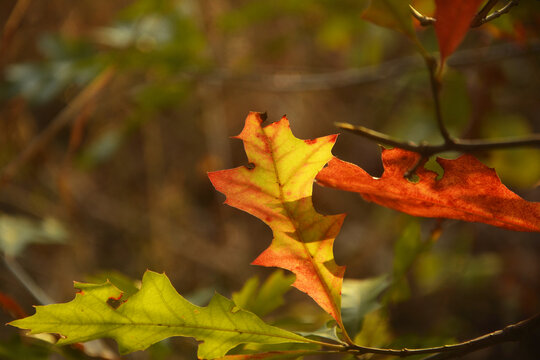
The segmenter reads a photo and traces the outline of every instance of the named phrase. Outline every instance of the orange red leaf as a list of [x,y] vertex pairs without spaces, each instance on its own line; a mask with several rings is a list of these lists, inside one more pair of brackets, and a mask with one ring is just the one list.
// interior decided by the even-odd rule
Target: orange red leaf
[[447,57],[451,55],[462,41],[465,36],[474,17],[480,5],[485,0],[435,0],[436,5],[435,16],[436,21],[434,26],[439,45],[441,61],[443,64]]
[[359,193],[366,200],[416,216],[457,219],[472,222],[480,222],[515,231],[540,231],[540,203],[528,202],[511,191],[502,184],[494,170],[489,168],[470,155],[463,155],[456,160],[436,159],[445,172],[441,180],[436,180],[437,174],[420,166],[417,171],[419,181],[415,183],[409,181],[402,176],[418,161],[420,155],[401,149],[395,148],[391,150],[383,150],[382,158],[384,167],[384,172],[381,178],[374,178],[361,168],[353,164],[334,158],[329,163],[317,176],[317,183],[325,186],[347,191]]
[[292,271],[296,276],[295,287],[311,296],[318,304],[341,324],[340,303],[341,286],[345,268],[336,264],[333,255],[333,243],[342,225],[344,215],[324,216],[317,213],[313,207],[311,197],[314,178],[323,166],[332,158],[331,149],[337,137],[333,135],[311,140],[300,140],[293,136],[286,117],[263,128],[261,114],[252,112],[247,117],[243,131],[237,137],[243,141],[250,165],[227,170],[216,171],[208,174],[211,181],[215,188],[226,195],[226,203],[254,215],[271,227],[274,237],[270,246],[252,263],[256,265],[278,267]]

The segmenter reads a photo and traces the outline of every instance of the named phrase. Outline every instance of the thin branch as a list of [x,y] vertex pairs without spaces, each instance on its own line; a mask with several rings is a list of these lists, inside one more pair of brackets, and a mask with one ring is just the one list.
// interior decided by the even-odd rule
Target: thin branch
[[0,171],[0,188],[4,185],[10,182],[23,165],[29,161],[45,146],[51,141],[58,132],[72,120],[76,118],[78,113],[88,104],[96,99],[97,96],[101,91],[110,81],[115,71],[112,67],[108,67],[100,74],[85,88],[80,92],[74,100],[70,102],[68,106],[54,118],[45,130],[35,137],[25,149],[15,158],[3,168]]
[[411,141],[405,142],[391,136],[368,128],[358,125],[353,125],[348,123],[336,122],[334,125],[344,130],[351,132],[369,139],[374,141],[380,144],[387,145],[394,147],[398,147],[407,150],[421,153],[419,150],[421,146]]
[[422,14],[411,5],[409,5],[409,7],[413,16],[414,17],[419,21],[421,26],[428,26],[433,25],[436,21],[436,19]]
[[[497,10],[490,14],[489,13],[494,6],[500,1],[498,0],[489,0],[475,16],[471,22],[470,27],[473,28],[478,27],[501,16],[502,15],[508,13],[512,7],[519,5],[519,0],[509,0],[501,9]],[[419,21],[421,26],[430,26],[436,23],[436,19],[435,18],[424,15],[417,10],[411,5],[409,5],[412,15]]]
[[353,345],[348,348],[352,353],[363,354],[372,354],[387,355],[403,357],[426,354],[437,354],[423,360],[437,360],[448,359],[467,354],[483,348],[506,342],[520,340],[527,332],[540,327],[540,313],[530,318],[508,326],[500,330],[495,331],[470,340],[455,344],[427,348],[409,349],[405,348],[401,349],[388,349],[365,347]]
[[480,9],[471,22],[470,27],[476,27],[481,25],[481,21],[488,16],[488,15],[491,10],[499,1],[500,0],[488,0],[484,6]]
[[[499,1],[495,0],[490,0],[480,11],[475,17],[471,23],[470,27],[472,28],[481,26],[482,25],[499,17],[504,14],[508,13],[512,7],[519,5],[519,0],[509,0],[501,9],[497,10],[492,13],[488,15],[489,10]],[[488,9],[488,5],[493,2],[493,3]],[[487,7],[487,11],[483,10]]]
[[445,360],[463,356],[464,355],[475,351],[484,348],[505,342],[518,341],[525,336],[522,335],[536,328],[540,327],[540,314],[539,314],[529,319],[508,326],[502,329],[456,345],[449,348],[448,352],[442,352],[423,359],[424,360]]
[[540,148],[540,134],[533,134],[526,137],[501,139],[483,140],[478,139],[472,140],[452,139],[452,142],[438,145],[431,145],[426,143],[418,144],[410,141],[408,142],[402,141],[389,135],[361,126],[357,126],[347,123],[342,123],[338,122],[333,124],[342,129],[374,141],[380,144],[396,147],[415,152],[425,157],[440,153],[449,151],[468,152],[525,147],[536,147]]
[[454,150],[462,152],[468,152],[489,150],[504,149],[522,147],[540,147],[540,134],[531,134],[531,135],[524,137],[507,138],[495,140],[479,140],[453,139],[454,143],[449,148],[449,150]]
[[437,71],[437,63],[434,58],[430,57],[425,59],[429,74],[432,96],[434,102],[434,106],[435,116],[440,133],[444,140],[445,144],[450,144],[454,142],[445,126],[442,118],[442,114],[440,102],[440,91],[441,89],[440,72],[442,69],[442,63],[438,74]]
[[[261,69],[255,73],[245,74],[240,74],[228,68],[220,68],[206,74],[193,74],[185,73],[180,75],[179,80],[194,79],[199,79],[204,82],[213,84],[225,81],[243,89],[251,89],[259,91],[280,92],[292,92],[317,91],[375,83],[394,78],[408,72],[424,69],[425,65],[421,57],[417,55],[411,55],[389,60],[376,65],[313,73],[301,72],[296,68],[268,72]],[[461,67],[477,66],[488,63],[497,62],[520,57],[534,56],[540,53],[540,41],[536,39],[530,39],[525,46],[509,43],[474,49],[461,50],[453,54],[447,61],[447,67]]]

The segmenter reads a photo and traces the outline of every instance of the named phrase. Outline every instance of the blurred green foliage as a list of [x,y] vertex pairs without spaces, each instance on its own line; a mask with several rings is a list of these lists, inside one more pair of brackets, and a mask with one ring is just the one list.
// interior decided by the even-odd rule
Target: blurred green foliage
[[282,270],[278,270],[266,279],[264,283],[259,286],[259,278],[253,277],[246,281],[243,287],[240,291],[233,293],[232,298],[236,305],[244,309],[248,310],[261,317],[265,316],[280,306],[284,303],[283,295],[289,290],[294,280],[294,276],[289,274],[285,275]]

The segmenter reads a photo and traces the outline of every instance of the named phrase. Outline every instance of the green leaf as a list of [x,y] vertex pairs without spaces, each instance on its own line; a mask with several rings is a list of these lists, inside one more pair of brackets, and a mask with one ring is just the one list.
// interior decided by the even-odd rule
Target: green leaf
[[364,317],[369,313],[380,308],[381,305],[378,299],[381,293],[387,289],[391,282],[386,275],[378,277],[360,280],[354,279],[345,279],[343,283],[342,294],[342,315],[344,324],[349,334],[353,337],[360,331]]
[[193,337],[201,342],[198,351],[199,358],[210,359],[221,357],[234,347],[244,343],[261,343],[270,344],[294,342],[304,343],[313,342],[294,333],[268,325],[255,315],[239,308],[231,301],[216,293],[207,308],[193,305],[177,293],[165,275],[147,271],[143,278],[140,291],[125,300],[122,297],[123,293],[109,282],[102,284],[75,283],[80,291],[70,303],[36,307],[36,314],[30,317],[14,321],[11,325],[25,329],[31,329],[32,334],[47,332],[61,334],[58,344],[68,344],[100,338],[112,338],[116,340],[122,354],[145,349],[152,344],[172,336],[182,336]]
[[295,275],[285,275],[282,270],[277,270],[270,277],[269,276],[259,289],[259,279],[255,277],[250,278],[239,292],[233,293],[232,298],[236,305],[243,309],[250,311],[261,317],[266,315],[284,303],[283,296],[290,288],[295,279]]
[[0,250],[9,256],[16,256],[20,254],[29,243],[56,243],[63,242],[67,235],[66,231],[58,221],[52,218],[47,218],[40,222],[26,218],[3,215],[0,218]]

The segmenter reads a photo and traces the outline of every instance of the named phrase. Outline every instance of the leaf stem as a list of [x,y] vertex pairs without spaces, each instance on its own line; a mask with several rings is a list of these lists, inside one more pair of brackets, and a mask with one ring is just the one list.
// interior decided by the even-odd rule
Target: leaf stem
[[445,126],[442,118],[442,114],[440,102],[440,98],[441,82],[440,78],[444,64],[442,62],[438,71],[437,70],[437,62],[434,58],[430,56],[431,57],[425,57],[426,65],[428,69],[430,81],[431,89],[434,105],[435,116],[440,133],[444,140],[445,144],[450,144],[454,142]]
[[491,10],[499,1],[500,0],[488,0],[482,8],[480,9],[471,22],[470,27],[477,27],[484,23],[481,21],[486,18]]
[[512,7],[519,5],[519,0],[510,0],[501,8],[488,15],[489,12],[498,1],[499,0],[489,0],[486,4],[477,14],[471,23],[470,27],[472,28],[481,26],[482,25],[499,17],[504,14],[508,13]]
[[533,134],[525,137],[521,137],[487,140],[478,139],[472,140],[456,139],[452,139],[451,142],[438,145],[431,145],[426,143],[418,144],[410,141],[406,142],[380,132],[361,126],[354,125],[347,123],[336,122],[334,125],[342,129],[367,138],[381,144],[396,147],[415,152],[425,157],[440,153],[449,151],[468,152],[491,150],[524,147],[535,147],[540,148],[540,134]]
[[[470,27],[473,28],[478,27],[501,16],[502,15],[508,13],[512,7],[519,5],[519,0],[508,0],[506,4],[501,8],[497,10],[490,14],[489,12],[500,0],[489,0],[475,16],[471,22]],[[436,23],[436,19],[435,18],[427,16],[421,13],[411,5],[409,5],[412,16],[419,21],[421,26],[430,26]]]
[[534,329],[540,328],[540,313],[530,318],[514,324],[509,325],[504,328],[472,339],[459,343],[435,347],[411,349],[404,348],[402,349],[389,349],[365,347],[354,345],[348,347],[348,351],[359,355],[366,354],[374,354],[404,357],[426,354],[437,354],[423,360],[437,360],[448,359],[464,355],[474,351],[500,343],[512,341],[517,341],[530,331]]

